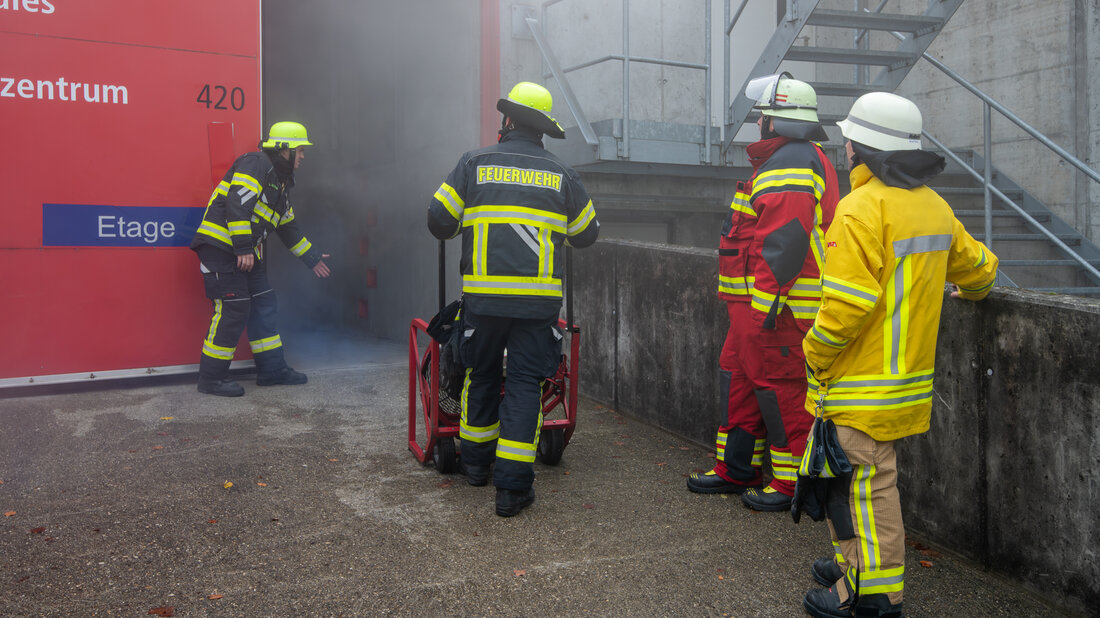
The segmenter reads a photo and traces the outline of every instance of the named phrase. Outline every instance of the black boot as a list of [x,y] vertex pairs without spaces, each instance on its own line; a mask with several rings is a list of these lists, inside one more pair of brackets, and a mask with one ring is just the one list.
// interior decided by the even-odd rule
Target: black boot
[[490,474],[490,467],[487,465],[468,465],[461,462],[460,467],[461,471],[467,476],[467,484],[478,487],[487,485]]
[[262,386],[285,385],[298,385],[307,383],[308,379],[305,374],[294,370],[288,366],[285,366],[280,370],[274,373],[262,374],[257,375],[257,385]]
[[811,570],[814,580],[823,586],[830,587],[845,575],[844,573],[833,557],[816,559],[813,564]]
[[520,511],[534,502],[535,494],[533,488],[526,490],[510,490],[498,487],[496,495],[496,515],[503,517],[511,517],[519,513]]
[[792,497],[775,490],[770,486],[763,489],[751,489],[742,494],[741,499],[743,504],[747,507],[756,511],[771,512],[790,511],[792,503]]
[[227,378],[219,379],[200,378],[196,389],[201,393],[227,397],[236,397],[244,395],[245,391],[238,383]]
[[713,470],[701,474],[696,472],[691,473],[687,481],[687,486],[689,490],[698,493],[712,494],[713,493],[727,493],[740,494],[746,490],[756,486],[751,486],[741,485],[724,479],[720,476]]

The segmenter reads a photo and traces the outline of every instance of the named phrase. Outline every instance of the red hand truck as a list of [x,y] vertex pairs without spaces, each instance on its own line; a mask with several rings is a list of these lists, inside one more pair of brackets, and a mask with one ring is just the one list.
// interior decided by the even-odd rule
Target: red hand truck
[[[439,473],[457,472],[461,454],[456,447],[462,405],[440,388],[440,344],[427,333],[428,323],[415,317],[411,322],[409,336],[408,446],[420,463],[426,464],[430,459]],[[539,459],[546,465],[557,465],[574,432],[576,424],[577,384],[579,361],[580,329],[573,321],[572,294],[572,248],[566,247],[565,259],[566,273],[566,320],[559,320],[559,326],[569,337],[568,353],[563,353],[555,374],[543,382],[541,399],[543,418],[537,449]],[[445,304],[445,242],[439,241],[439,305],[442,310]]]

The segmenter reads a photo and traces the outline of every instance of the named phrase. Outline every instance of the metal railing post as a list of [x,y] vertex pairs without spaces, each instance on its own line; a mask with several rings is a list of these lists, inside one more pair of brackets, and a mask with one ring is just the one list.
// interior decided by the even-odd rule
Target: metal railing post
[[711,90],[712,74],[711,64],[712,60],[711,45],[711,20],[712,4],[711,0],[706,0],[705,7],[705,62],[706,66],[705,73],[705,118],[703,123],[704,137],[704,152],[703,163],[709,165],[711,161],[711,133],[710,128],[712,108],[712,94]]
[[629,115],[630,111],[629,82],[630,55],[629,48],[629,0],[623,0],[623,28],[622,32],[623,52],[623,100],[622,104],[623,108],[623,136],[621,144],[622,150],[620,157],[624,159],[629,159]]
[[983,108],[984,142],[984,215],[985,219],[984,223],[985,241],[986,246],[992,249],[992,195],[990,190],[992,183],[992,166],[991,162],[992,156],[991,117],[991,107],[986,103]]

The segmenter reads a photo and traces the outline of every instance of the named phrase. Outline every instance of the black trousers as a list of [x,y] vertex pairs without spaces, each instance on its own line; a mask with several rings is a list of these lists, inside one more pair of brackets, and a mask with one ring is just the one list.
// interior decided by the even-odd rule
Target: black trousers
[[286,366],[282,344],[277,328],[277,298],[269,283],[266,270],[266,260],[256,260],[252,271],[246,272],[237,269],[237,256],[205,244],[196,251],[204,270],[203,276],[206,295],[213,303],[213,314],[200,359],[200,380],[219,380],[227,377],[236,346],[246,326],[257,370],[260,375],[275,374]]
[[[562,335],[557,325],[557,317],[526,319],[478,315],[465,311],[463,317],[464,336],[461,346],[462,361],[467,368],[461,401],[462,413],[460,432],[463,460],[469,465],[488,465],[495,460],[494,485],[504,489],[525,490],[531,487],[534,479],[533,465],[542,423],[541,383],[554,373],[560,361]],[[502,392],[505,348],[507,352],[506,383]]]

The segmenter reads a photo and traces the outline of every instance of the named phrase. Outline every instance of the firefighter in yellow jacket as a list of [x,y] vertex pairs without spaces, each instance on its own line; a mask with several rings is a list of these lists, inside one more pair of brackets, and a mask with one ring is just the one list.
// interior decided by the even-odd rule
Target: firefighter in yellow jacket
[[922,115],[911,101],[890,93],[873,92],[860,97],[840,126],[851,162],[851,193],[840,201],[833,224],[827,231],[821,307],[803,343],[810,378],[806,407],[835,422],[838,440],[853,468],[850,476],[831,484],[825,509],[836,555],[815,561],[812,570],[816,581],[831,588],[810,590],[804,598],[804,608],[814,616],[901,616],[904,574],[904,534],[898,490],[894,440],[928,431],[932,406],[934,359],[945,283],[955,284],[954,297],[981,301],[989,292],[996,277],[997,258],[963,228],[948,204],[925,184],[945,168],[943,157],[920,149]]

